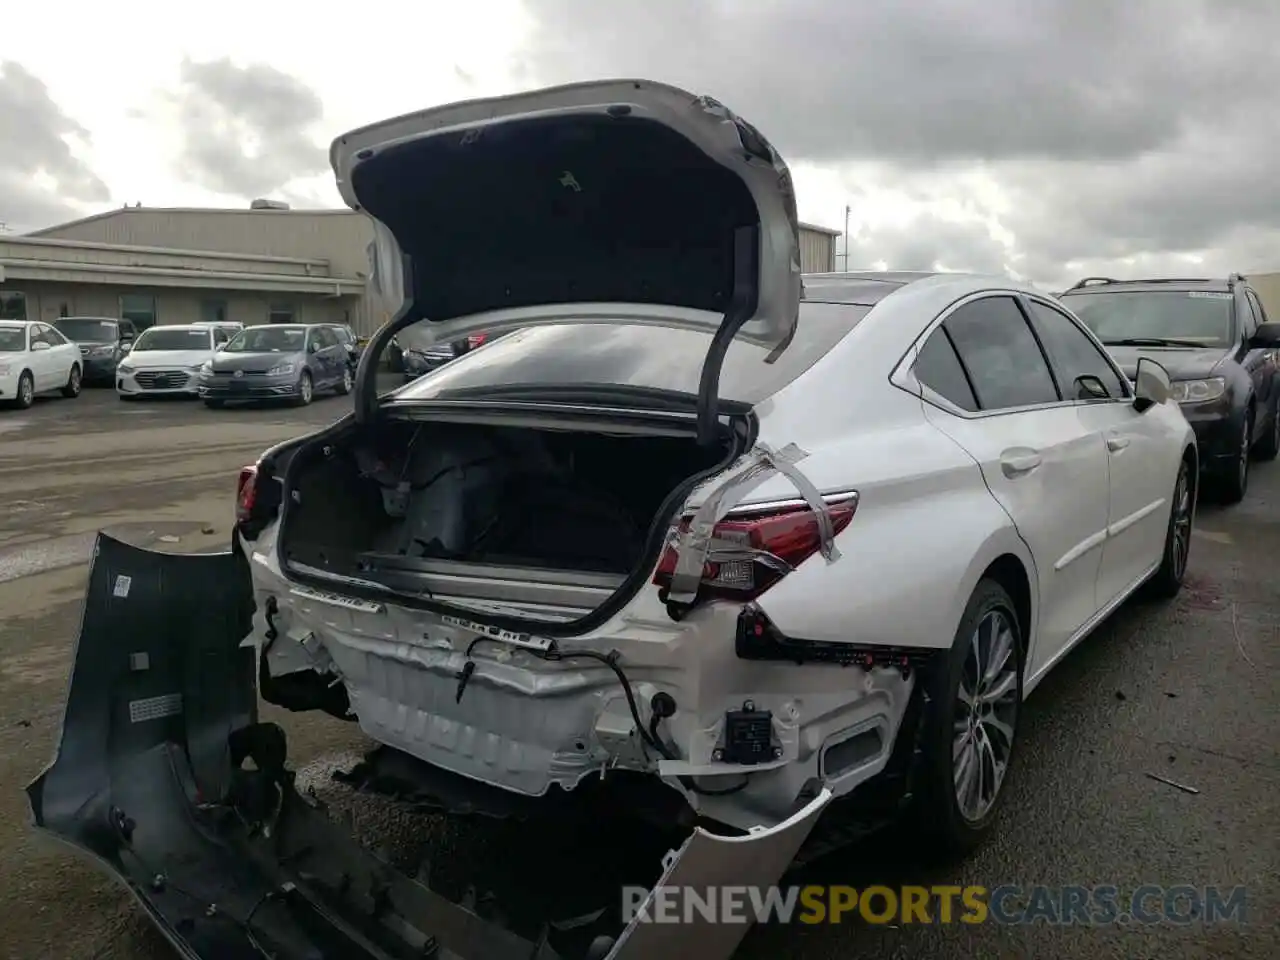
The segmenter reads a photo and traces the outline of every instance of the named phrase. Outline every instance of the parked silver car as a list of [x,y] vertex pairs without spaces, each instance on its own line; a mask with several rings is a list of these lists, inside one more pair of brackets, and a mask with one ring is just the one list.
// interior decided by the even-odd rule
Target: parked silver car
[[287,399],[303,407],[311,402],[316,390],[332,390],[341,395],[351,392],[353,376],[346,349],[328,324],[288,324],[248,327],[222,347],[200,371],[198,390],[207,407],[219,407],[228,401]]

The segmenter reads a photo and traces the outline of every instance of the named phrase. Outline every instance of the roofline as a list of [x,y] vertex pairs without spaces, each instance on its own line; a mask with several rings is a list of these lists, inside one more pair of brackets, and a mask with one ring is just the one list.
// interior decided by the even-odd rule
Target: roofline
[[819,225],[799,221],[798,225],[800,229],[823,234],[834,237],[842,236],[842,231]]
[[[123,214],[144,212],[172,214],[267,215],[342,215],[346,216],[365,215],[361,212],[345,207],[332,208],[276,209],[225,208],[211,207],[135,207],[120,207],[19,234],[16,239],[41,239],[55,231],[103,220]],[[798,226],[804,230],[834,237],[842,235],[842,231],[819,225],[799,221]]]
[[41,238],[51,232],[71,227],[107,219],[121,214],[140,212],[166,213],[270,215],[306,214],[311,215],[355,215],[359,212],[347,208],[279,209],[220,208],[216,207],[120,207],[30,231],[17,237],[36,239]]
[[27,234],[10,237],[0,237],[0,243],[25,243],[57,249],[81,249],[128,253],[140,253],[196,257],[211,259],[328,267],[330,261],[319,258],[300,258],[269,255],[235,253],[223,251],[162,247],[38,237]]

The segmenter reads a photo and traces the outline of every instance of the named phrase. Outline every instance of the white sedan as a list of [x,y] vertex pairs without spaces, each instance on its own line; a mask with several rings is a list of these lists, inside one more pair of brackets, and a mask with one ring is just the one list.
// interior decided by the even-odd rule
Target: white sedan
[[126,357],[118,364],[116,372],[116,390],[120,400],[132,400],[139,397],[161,395],[198,396],[199,369],[213,357],[219,345],[226,340],[212,325],[158,325],[144,330],[134,342]]
[[56,329],[41,322],[0,320],[0,402],[24,409],[30,407],[38,394],[59,390],[64,397],[73,398],[80,395],[82,383],[81,355],[77,345],[69,341]]
[[1178,592],[1188,563],[1198,446],[1158,364],[1144,359],[1132,384],[1086,327],[1054,297],[1004,277],[901,273],[800,276],[795,203],[786,166],[759,133],[718,104],[656,83],[581,84],[434,110],[363,128],[336,141],[331,155],[345,201],[373,217],[379,248],[432,282],[404,287],[406,309],[369,344],[376,357],[399,328],[416,321],[442,344],[476,331],[520,329],[381,399],[367,374],[356,388],[356,416],[271,451],[241,477],[240,532],[251,564],[266,695],[305,709],[305,678],[314,677],[312,707],[351,715],[372,739],[424,762],[431,773],[530,797],[576,787],[615,767],[647,774],[699,814],[738,829],[771,828],[829,795],[845,817],[895,789],[942,850],[966,851],[989,831],[1015,750],[1023,700],[1098,623],[1141,586],[1167,598]]

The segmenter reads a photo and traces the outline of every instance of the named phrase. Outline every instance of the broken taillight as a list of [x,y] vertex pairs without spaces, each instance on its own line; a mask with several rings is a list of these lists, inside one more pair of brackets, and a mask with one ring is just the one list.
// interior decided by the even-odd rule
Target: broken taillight
[[[704,565],[698,593],[700,598],[745,601],[757,597],[821,549],[821,536],[818,518],[810,507],[798,504],[778,510],[732,513],[714,527],[713,540],[743,545],[752,555],[730,559],[709,559]],[[852,519],[857,507],[856,496],[827,505],[834,533],[840,533]],[[652,582],[664,590],[669,589],[677,558],[676,546],[667,545]],[[681,531],[686,530],[689,522],[688,517],[681,523]]]
[[249,465],[241,468],[238,480],[236,503],[236,519],[241,523],[251,518],[257,495],[257,465]]

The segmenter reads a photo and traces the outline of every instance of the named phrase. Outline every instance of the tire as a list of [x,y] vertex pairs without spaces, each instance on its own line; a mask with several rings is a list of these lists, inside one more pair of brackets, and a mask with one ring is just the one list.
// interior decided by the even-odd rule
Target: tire
[[1169,520],[1161,565],[1145,585],[1144,591],[1150,598],[1167,600],[1176,597],[1183,585],[1189,557],[1194,509],[1195,487],[1189,466],[1184,459],[1180,464],[1174,487]]
[[314,391],[313,382],[309,371],[304,370],[299,378],[297,395],[294,399],[294,405],[301,407],[307,406],[312,402],[314,395]]
[[1254,417],[1253,411],[1249,410],[1245,415],[1239,449],[1236,455],[1235,469],[1221,478],[1219,489],[1221,502],[1228,505],[1239,503],[1247,493],[1250,468],[1251,441]]
[[[927,700],[914,805],[915,834],[925,840],[929,858],[948,861],[965,856],[990,835],[1009,779],[1021,715],[1024,665],[1022,629],[1007,590],[991,578],[978,583],[967,605],[949,651],[939,656],[923,679]],[[998,692],[996,699],[975,714],[961,698],[961,690],[983,689],[975,680],[975,648],[1002,663],[987,691]],[[970,783],[981,792],[981,784],[963,779],[964,770],[979,771],[974,762],[990,777],[988,763],[997,762],[1003,767],[988,798],[961,788]],[[991,720],[995,719],[1008,733],[1006,737]],[[957,723],[966,723],[966,729],[957,734]],[[967,767],[960,766],[964,756],[969,758]],[[953,759],[955,750],[962,750],[960,757]]]
[[353,373],[350,366],[345,366],[342,379],[335,389],[335,393],[339,396],[345,396],[351,393],[354,381]]
[[28,409],[34,404],[34,379],[30,371],[24,371],[20,376],[13,404],[17,409]]
[[73,365],[69,374],[68,381],[61,389],[61,393],[63,397],[71,399],[75,398],[79,396],[83,388],[82,375],[79,365]]
[[1265,437],[1261,439],[1255,447],[1253,453],[1256,458],[1261,461],[1273,461],[1280,453],[1280,399],[1273,402],[1271,409],[1271,420],[1270,427]]
[[204,399],[203,402],[206,407],[212,409],[221,409],[224,405],[224,401],[220,399]]
[[117,393],[118,400],[122,402],[133,402],[137,399],[135,396]]

